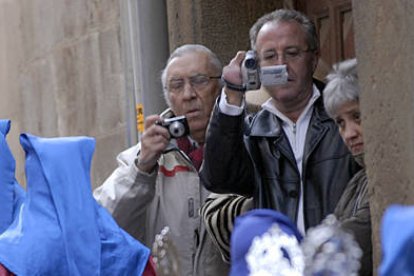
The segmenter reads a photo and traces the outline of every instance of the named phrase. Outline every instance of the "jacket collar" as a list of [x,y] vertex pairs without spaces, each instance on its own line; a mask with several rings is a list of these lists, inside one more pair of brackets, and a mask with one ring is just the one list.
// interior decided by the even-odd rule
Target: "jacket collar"
[[305,146],[304,153],[305,154],[304,159],[305,162],[325,135],[329,128],[325,123],[332,120],[327,114],[324,108],[323,103],[323,98],[321,97],[314,103],[314,110],[313,115],[310,122],[307,135],[305,142]]
[[279,120],[276,115],[273,114],[266,110],[260,110],[253,118],[250,124],[250,130],[248,134],[248,135],[252,136],[271,137],[277,137],[281,135],[281,126]]
[[[250,128],[247,134],[251,136],[273,137],[277,137],[281,135],[281,127],[280,120],[273,114],[266,110],[260,110],[252,119],[250,116]],[[326,112],[323,103],[323,92],[321,95],[314,103],[314,108],[310,125],[316,124],[318,125],[322,123],[331,119]]]

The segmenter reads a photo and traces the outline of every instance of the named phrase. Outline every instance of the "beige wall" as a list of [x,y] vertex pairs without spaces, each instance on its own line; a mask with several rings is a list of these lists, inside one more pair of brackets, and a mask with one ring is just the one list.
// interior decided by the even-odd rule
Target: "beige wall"
[[18,180],[23,183],[23,154],[18,143],[18,133],[27,132],[41,136],[61,136],[86,135],[95,137],[97,142],[92,175],[95,182],[100,183],[115,166],[114,156],[126,146],[125,99],[125,88],[121,51],[120,22],[120,1],[114,0],[91,1],[81,0],[62,1],[50,0],[13,1],[9,0],[0,0],[0,81],[1,85],[0,118],[12,118],[12,132],[8,140],[18,160]]
[[21,126],[20,117],[20,112],[21,106],[19,94],[19,73],[21,60],[23,59],[22,54],[22,39],[21,35],[16,35],[18,29],[20,24],[20,13],[19,4],[14,1],[1,1],[0,4],[2,8],[0,10],[0,98],[0,118],[5,119],[12,119],[13,123],[11,131],[10,130],[8,141],[16,154],[23,154],[17,150],[19,130]]
[[358,69],[362,91],[361,104],[363,119],[364,138],[366,145],[366,160],[371,198],[371,211],[373,228],[375,267],[380,263],[380,224],[383,213],[387,206],[394,203],[405,204],[414,204],[414,80],[413,76],[414,68],[414,34],[412,30],[414,23],[414,2],[409,1],[366,0],[362,1],[353,0],[356,49],[357,57],[359,61]]

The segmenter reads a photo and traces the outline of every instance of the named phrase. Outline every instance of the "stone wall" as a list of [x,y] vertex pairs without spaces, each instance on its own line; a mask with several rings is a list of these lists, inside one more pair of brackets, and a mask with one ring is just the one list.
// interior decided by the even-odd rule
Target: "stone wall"
[[[22,52],[23,52],[22,37],[18,32],[20,24],[20,10],[19,3],[15,3],[18,1],[1,1],[0,4],[0,75],[0,118],[5,119],[12,119],[13,121],[12,127],[8,137],[8,140],[18,160],[21,160],[22,156],[22,150],[19,149],[18,134],[21,127],[20,116],[20,112],[21,106],[19,94],[19,73],[21,60],[23,59]],[[23,169],[19,167],[19,179],[22,179],[22,173]]]
[[379,265],[381,259],[380,238],[380,224],[385,209],[391,204],[414,204],[414,80],[413,76],[414,66],[414,35],[412,28],[414,21],[412,14],[414,10],[414,2],[410,1],[365,0],[361,1],[353,0],[356,52],[359,63],[358,70],[362,92],[361,97],[361,105],[366,153],[366,162],[369,181],[369,189],[371,196],[371,211],[373,227],[374,259],[374,268]]
[[282,0],[277,1],[259,0],[254,1],[236,0],[213,1],[199,0],[194,1],[190,0],[172,1],[167,0],[168,22],[169,29],[170,49],[174,48],[185,43],[197,43],[204,44],[212,50],[217,53],[223,64],[227,64],[236,54],[238,50],[247,50],[250,48],[249,34],[249,29],[259,17],[277,8],[281,8],[284,4]]
[[121,52],[120,19],[120,0],[87,1],[83,0],[60,1],[52,0],[11,1],[4,0],[0,2],[0,53],[1,57],[0,78],[1,85],[0,118],[12,118],[12,131],[9,140],[18,162],[18,180],[24,184],[23,171],[23,154],[17,141],[19,133],[26,132],[45,137],[58,136],[89,135],[96,138],[97,143],[93,164],[93,181],[100,184],[115,167],[114,156],[126,146],[126,140],[124,72]]

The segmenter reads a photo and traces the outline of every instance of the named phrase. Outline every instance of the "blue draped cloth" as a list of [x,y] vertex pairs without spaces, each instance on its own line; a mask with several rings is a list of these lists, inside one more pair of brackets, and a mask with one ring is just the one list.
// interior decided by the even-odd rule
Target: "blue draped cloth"
[[414,275],[414,206],[409,206],[393,205],[388,207],[384,215],[381,225],[381,241],[383,254],[383,258],[380,266],[379,273],[380,276],[393,275],[403,276]]
[[88,137],[44,138],[37,137],[24,133],[19,139],[26,154],[26,166],[27,194],[22,206],[13,222],[7,230],[0,235],[0,262],[12,272],[19,275],[141,275],[149,258],[150,251],[120,228],[105,209],[99,206],[92,196],[90,177],[91,161],[95,145],[95,140]]
[[20,207],[25,195],[25,192],[15,179],[15,160],[7,143],[6,137],[10,129],[11,124],[10,120],[0,120],[0,234],[6,230],[12,222]]

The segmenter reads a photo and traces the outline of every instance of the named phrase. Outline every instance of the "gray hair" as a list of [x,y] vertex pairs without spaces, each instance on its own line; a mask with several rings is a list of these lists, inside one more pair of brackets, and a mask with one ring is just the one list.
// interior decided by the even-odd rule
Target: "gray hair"
[[359,101],[360,87],[359,89],[357,70],[357,59],[349,59],[334,65],[332,70],[326,78],[327,80],[327,85],[323,91],[324,105],[328,115],[332,118],[334,117],[338,108],[347,102],[354,101]]
[[172,52],[167,61],[166,65],[162,71],[161,78],[164,95],[166,102],[170,107],[170,101],[168,96],[167,83],[167,70],[171,62],[174,58],[183,56],[190,53],[205,53],[209,56],[210,64],[215,71],[214,75],[221,75],[222,69],[222,65],[217,55],[208,48],[202,45],[198,44],[186,44],[177,48]]
[[294,10],[284,9],[279,9],[267,14],[266,14],[257,20],[255,24],[251,27],[250,32],[250,38],[251,48],[256,51],[256,42],[258,34],[260,30],[266,23],[271,22],[286,22],[295,21],[301,25],[307,37],[307,43],[310,51],[314,51],[319,50],[319,42],[318,37],[314,23],[306,16],[298,11]]

